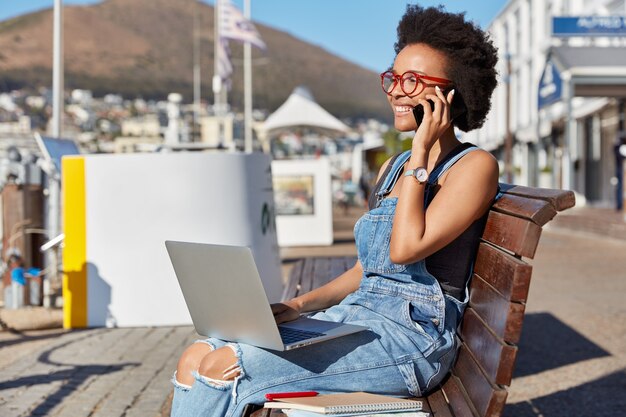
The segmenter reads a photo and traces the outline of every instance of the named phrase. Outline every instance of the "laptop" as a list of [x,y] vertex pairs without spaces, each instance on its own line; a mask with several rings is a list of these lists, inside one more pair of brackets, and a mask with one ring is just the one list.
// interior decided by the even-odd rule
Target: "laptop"
[[332,322],[302,317],[296,320],[277,325],[275,320],[250,248],[242,246],[233,246],[171,241],[165,241],[166,247],[196,331],[199,335],[229,341],[240,342],[272,350],[283,351],[297,348],[351,334],[369,329],[363,326]]

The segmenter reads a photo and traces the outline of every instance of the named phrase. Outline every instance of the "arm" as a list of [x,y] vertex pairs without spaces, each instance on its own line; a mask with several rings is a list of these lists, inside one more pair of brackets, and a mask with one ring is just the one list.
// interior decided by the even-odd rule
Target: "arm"
[[363,271],[359,261],[353,267],[323,286],[285,302],[271,305],[277,323],[280,323],[296,319],[303,312],[319,310],[327,308],[340,302],[349,294],[357,290],[360,284]]
[[[390,258],[394,263],[407,264],[423,259],[439,250],[451,242],[487,211],[496,193],[498,181],[498,163],[489,153],[482,151],[474,151],[462,158],[449,172],[444,183],[426,211],[423,206],[425,185],[409,178],[402,182],[393,223],[390,246]],[[450,128],[449,104],[452,100],[453,92],[446,98],[439,90],[436,95],[425,96],[436,103],[435,110],[431,111],[425,100],[420,100],[424,105],[425,113],[424,120],[419,127],[413,140],[411,158],[404,167],[408,170],[427,165],[430,150],[435,141]]]
[[[280,303],[271,305],[277,324],[287,321],[297,319],[301,312],[320,310],[327,308],[340,302],[349,294],[357,290],[360,284],[363,272],[361,264],[358,260],[353,267],[325,285],[293,299]],[[381,177],[390,161],[390,157],[381,167],[378,174],[377,181],[380,181]]]
[[[399,197],[391,235],[390,250],[390,258],[395,263],[408,264],[425,258],[446,246],[456,238],[487,211],[497,191],[498,175],[497,161],[487,152],[475,151],[461,159],[449,173],[444,184],[430,204],[426,212],[423,206],[425,186],[410,178],[403,182]],[[413,162],[413,156],[408,164],[408,169],[418,166],[425,166],[425,162]],[[416,159],[420,158],[419,153]]]

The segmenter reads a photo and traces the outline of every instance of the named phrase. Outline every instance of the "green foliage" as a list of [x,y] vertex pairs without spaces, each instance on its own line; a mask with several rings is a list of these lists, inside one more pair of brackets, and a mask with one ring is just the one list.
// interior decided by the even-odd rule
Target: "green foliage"
[[399,131],[393,129],[389,129],[383,136],[384,141],[388,156],[403,152],[407,150],[411,149],[412,141],[408,138],[402,138]]

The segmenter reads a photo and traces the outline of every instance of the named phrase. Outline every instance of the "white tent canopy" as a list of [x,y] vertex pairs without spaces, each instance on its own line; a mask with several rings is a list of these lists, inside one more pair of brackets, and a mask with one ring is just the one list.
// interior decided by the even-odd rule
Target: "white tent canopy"
[[264,126],[266,132],[293,127],[304,126],[326,129],[341,132],[347,132],[350,128],[316,103],[310,91],[306,87],[300,86],[295,88],[286,101],[273,113],[266,120]]

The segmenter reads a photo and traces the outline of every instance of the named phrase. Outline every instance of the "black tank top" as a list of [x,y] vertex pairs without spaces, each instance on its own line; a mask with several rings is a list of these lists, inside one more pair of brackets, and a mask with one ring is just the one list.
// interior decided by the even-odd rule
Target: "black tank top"
[[[470,277],[479,242],[485,226],[488,215],[488,210],[481,218],[475,221],[460,235],[453,241],[443,248],[429,256],[425,260],[427,270],[437,279],[441,286],[443,291],[463,302],[466,284]],[[375,198],[370,198],[368,203],[371,211],[376,205],[376,195],[389,172],[398,154],[393,157],[371,194]],[[468,143],[463,143],[454,148],[438,163],[434,169],[445,163],[464,150],[475,145]],[[432,201],[435,193],[431,191],[428,198],[428,204]]]

